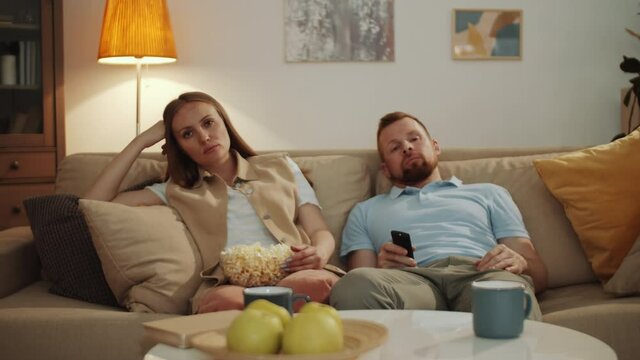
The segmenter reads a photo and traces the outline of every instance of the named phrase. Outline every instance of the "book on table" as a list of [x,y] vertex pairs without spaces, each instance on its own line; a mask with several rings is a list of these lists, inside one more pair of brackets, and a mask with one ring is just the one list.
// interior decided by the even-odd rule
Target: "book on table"
[[193,315],[175,317],[147,322],[143,323],[146,336],[161,343],[181,348],[188,348],[192,347],[190,340],[197,335],[211,331],[222,330],[228,328],[232,321],[241,311],[239,310],[224,311]]

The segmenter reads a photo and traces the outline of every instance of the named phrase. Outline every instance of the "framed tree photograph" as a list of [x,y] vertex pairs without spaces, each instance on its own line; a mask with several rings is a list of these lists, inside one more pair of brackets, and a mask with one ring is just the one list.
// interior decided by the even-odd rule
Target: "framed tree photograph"
[[522,33],[523,15],[522,10],[475,9],[453,9],[452,58],[458,60],[520,60],[522,56]]
[[353,61],[374,61],[387,62],[394,61],[395,56],[394,45],[394,25],[393,0],[284,0],[285,58],[287,62],[330,62]]

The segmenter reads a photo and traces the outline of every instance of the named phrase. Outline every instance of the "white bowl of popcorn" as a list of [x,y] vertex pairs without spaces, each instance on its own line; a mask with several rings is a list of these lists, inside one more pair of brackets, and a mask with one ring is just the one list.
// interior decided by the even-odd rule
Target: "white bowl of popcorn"
[[277,244],[266,247],[256,243],[249,245],[238,245],[227,249],[221,253],[221,265],[225,275],[231,284],[247,287],[275,285],[288,274],[283,270],[282,265],[293,253],[289,245],[283,244]]

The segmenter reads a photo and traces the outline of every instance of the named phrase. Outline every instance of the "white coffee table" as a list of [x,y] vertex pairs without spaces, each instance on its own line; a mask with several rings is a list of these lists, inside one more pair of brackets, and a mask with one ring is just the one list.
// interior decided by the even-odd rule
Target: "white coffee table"
[[[384,345],[365,354],[359,358],[364,360],[403,359],[499,360],[536,359],[559,360],[568,359],[597,360],[616,360],[617,356],[611,348],[603,342],[591,336],[566,328],[545,323],[526,320],[523,333],[519,338],[506,340],[496,340],[479,338],[474,335],[472,328],[472,317],[470,313],[419,310],[355,310],[351,311],[340,311],[341,317],[349,319],[361,319],[379,322],[389,328],[389,338]],[[145,355],[144,360],[200,360],[211,359],[209,355],[195,349],[180,349],[159,343]]]

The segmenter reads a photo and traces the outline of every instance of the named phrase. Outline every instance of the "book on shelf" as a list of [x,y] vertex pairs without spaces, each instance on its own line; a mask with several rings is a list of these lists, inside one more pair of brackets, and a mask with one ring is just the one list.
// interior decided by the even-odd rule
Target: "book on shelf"
[[24,85],[28,85],[30,81],[30,77],[29,73],[31,57],[31,52],[30,41],[26,41],[25,44],[25,81]]
[[30,41],[31,47],[32,47],[31,58],[30,67],[29,71],[31,76],[31,82],[27,85],[37,85],[36,71],[37,67],[38,52],[38,48],[36,42],[34,41]]
[[14,21],[14,17],[13,15],[5,14],[0,14],[0,24],[12,24]]
[[25,63],[26,49],[26,42],[24,41],[20,41],[18,45],[19,45],[18,61],[18,84],[23,85],[27,84],[26,83]]
[[41,69],[38,67],[40,50],[36,41],[18,41],[18,84],[28,86],[39,85],[40,73]]
[[35,47],[36,51],[35,52],[36,54],[34,62],[34,85],[38,86],[41,82],[41,52],[41,48],[39,43],[35,41]]

